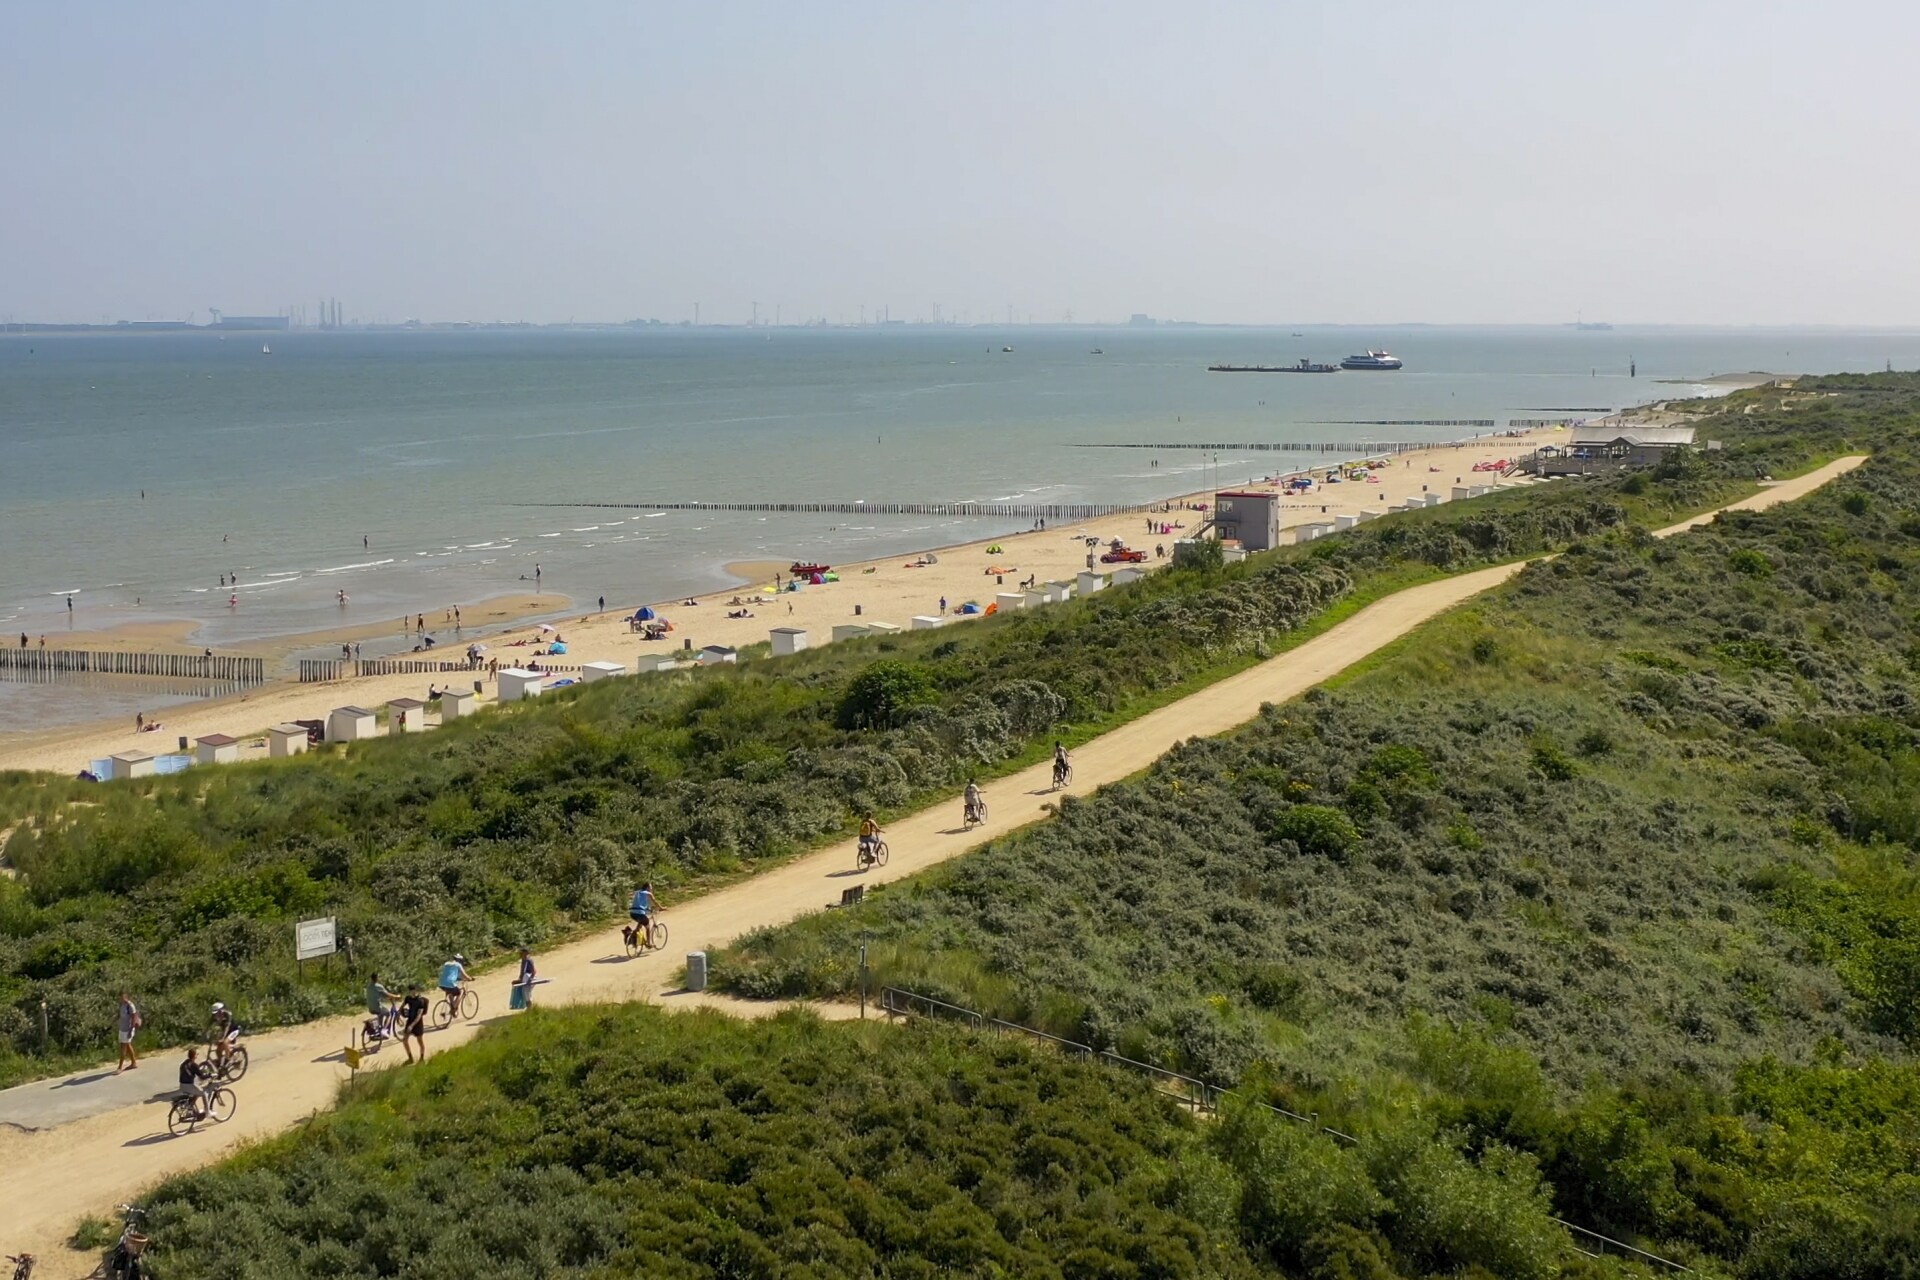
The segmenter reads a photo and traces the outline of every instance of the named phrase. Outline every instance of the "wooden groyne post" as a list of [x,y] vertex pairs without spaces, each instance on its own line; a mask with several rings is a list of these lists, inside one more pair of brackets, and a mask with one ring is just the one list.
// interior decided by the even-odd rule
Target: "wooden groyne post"
[[207,681],[236,685],[258,685],[266,682],[265,659],[257,657],[172,653],[24,648],[0,648],[0,677],[40,681],[53,680],[65,676],[121,675]]

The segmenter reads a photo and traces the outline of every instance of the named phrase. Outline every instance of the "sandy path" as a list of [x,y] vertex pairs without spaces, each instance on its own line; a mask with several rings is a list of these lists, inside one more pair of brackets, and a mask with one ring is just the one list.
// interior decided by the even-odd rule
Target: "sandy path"
[[[1124,514],[939,550],[936,566],[909,569],[913,555],[839,565],[842,581],[780,596],[774,603],[750,606],[752,619],[727,619],[730,599],[752,595],[765,581],[700,597],[701,605],[648,601],[678,628],[667,641],[650,643],[631,633],[624,619],[643,601],[610,600],[603,615],[594,600],[577,601],[579,612],[559,623],[570,653],[553,661],[570,665],[605,660],[631,665],[641,653],[654,653],[719,643],[737,648],[767,640],[770,627],[805,627],[814,646],[829,642],[834,625],[878,620],[909,628],[913,615],[936,615],[943,596],[953,609],[972,599],[984,606],[1031,574],[1041,582],[1070,579],[1087,565],[1083,537],[1119,538],[1150,553],[1160,543],[1168,547],[1185,531],[1148,534],[1145,514]],[[173,750],[177,737],[210,734],[261,735],[273,724],[299,719],[323,719],[332,708],[352,704],[378,708],[393,697],[425,697],[429,686],[472,681],[465,672],[432,676],[400,675],[315,684],[272,684],[242,695],[167,709],[163,731],[138,735],[127,721],[20,736],[0,744],[0,768],[42,769],[71,776],[89,762],[123,750]],[[1556,436],[1547,430],[1423,450],[1403,456],[1376,473],[1377,482],[1324,486],[1309,498],[1286,500],[1282,523],[1289,525],[1398,504],[1428,488],[1445,495],[1457,479],[1490,483],[1494,477],[1471,470],[1476,462],[1519,457]],[[512,644],[536,636],[530,625],[485,638],[503,667],[533,656],[536,647]],[[457,662],[465,644],[445,629],[428,626],[442,643],[431,658]],[[1204,516],[1178,508],[1159,518],[1195,528]],[[1271,462],[1276,471],[1296,467],[1306,455],[1275,454]],[[1008,568],[1004,586],[985,571],[992,565]],[[443,618],[442,606],[423,605],[430,623]],[[265,756],[264,738],[241,758]],[[481,701],[491,703],[496,687],[488,680]],[[469,622],[481,616],[480,606],[467,607]],[[301,636],[302,643],[319,643],[325,634]],[[797,542],[794,556],[808,557],[804,542]]]
[[[212,1162],[245,1140],[278,1133],[332,1102],[347,1072],[339,1053],[357,1019],[337,1018],[254,1038],[255,1065],[238,1087],[240,1112],[230,1125],[177,1140],[167,1137],[161,1103],[126,1105],[33,1132],[0,1128],[0,1246],[40,1253],[48,1276],[83,1274],[93,1263],[60,1244],[82,1213],[105,1213],[115,1202],[163,1177]],[[993,821],[969,834],[960,830],[958,799],[941,803],[895,823],[886,833],[892,856],[886,868],[858,875],[851,841],[838,843],[732,887],[664,910],[674,943],[668,951],[629,962],[621,952],[615,930],[540,956],[540,1004],[633,999],[739,1006],[736,1002],[674,995],[670,988],[684,953],[719,947],[756,928],[780,924],[836,901],[845,886],[888,882],[912,875],[1050,814],[1050,765],[1044,763],[993,782],[987,792]],[[1137,773],[1188,737],[1218,735],[1250,721],[1263,705],[1293,698],[1448,609],[1514,576],[1521,564],[1484,569],[1402,591],[1375,603],[1301,646],[1097,738],[1075,752],[1075,793]],[[1865,460],[1850,456],[1729,506],[1754,511],[1800,497]],[[0,1098],[10,1112],[35,1095],[114,1082],[110,1076],[92,1085],[50,1081],[16,1087]],[[509,972],[486,975],[478,984],[484,1014],[505,1010]],[[175,1058],[159,1054],[137,1073],[154,1093],[171,1082]],[[457,1027],[428,1037],[433,1053],[468,1039],[475,1028]],[[1668,537],[1711,519],[1709,515],[1658,531]],[[390,1048],[370,1064],[386,1068],[404,1059]]]

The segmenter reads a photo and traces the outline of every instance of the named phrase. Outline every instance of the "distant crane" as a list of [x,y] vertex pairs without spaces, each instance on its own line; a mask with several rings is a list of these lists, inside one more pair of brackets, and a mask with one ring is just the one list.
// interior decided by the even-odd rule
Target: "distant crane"
[[220,309],[209,306],[208,310],[212,319],[212,324],[217,327],[222,322],[222,313]]

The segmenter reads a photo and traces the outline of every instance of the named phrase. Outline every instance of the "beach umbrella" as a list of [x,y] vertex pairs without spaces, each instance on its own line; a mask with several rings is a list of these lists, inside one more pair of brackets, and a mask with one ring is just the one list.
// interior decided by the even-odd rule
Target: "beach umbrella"
[[553,632],[557,630],[557,628],[550,624],[540,624],[538,629],[542,632]]
[[656,616],[655,611],[650,607],[641,607],[635,615],[636,620],[644,621],[653,620]]
[[817,573],[810,576],[810,583],[813,585],[824,585],[824,576]]

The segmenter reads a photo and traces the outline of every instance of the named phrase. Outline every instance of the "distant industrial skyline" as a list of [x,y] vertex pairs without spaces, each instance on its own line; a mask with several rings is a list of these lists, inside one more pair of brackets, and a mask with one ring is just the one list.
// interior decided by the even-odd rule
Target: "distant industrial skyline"
[[1560,323],[1578,315],[1631,323],[1920,324],[1920,172],[1903,163],[1920,99],[1905,51],[1920,45],[1920,8],[1859,0],[1770,8],[1712,0],[1548,6],[1481,0],[1440,7],[1390,0],[1356,11],[1222,0],[1177,9],[1130,0],[885,7],[844,0],[658,7],[589,0],[555,9],[505,5],[243,7],[191,0],[161,8],[113,0],[94,6],[13,5],[0,11],[0,165],[11,197],[0,205],[0,320],[205,319],[213,306],[327,323],[661,318],[673,322],[899,319],[1122,321],[1132,312],[1224,322]]

